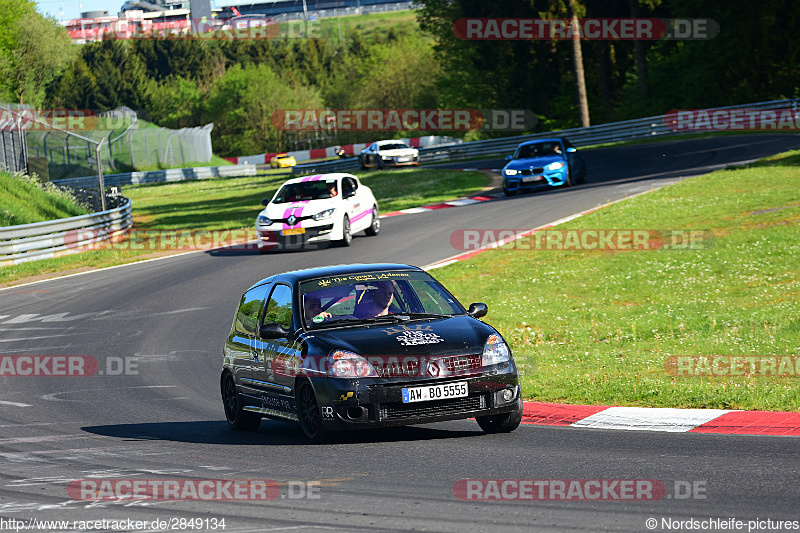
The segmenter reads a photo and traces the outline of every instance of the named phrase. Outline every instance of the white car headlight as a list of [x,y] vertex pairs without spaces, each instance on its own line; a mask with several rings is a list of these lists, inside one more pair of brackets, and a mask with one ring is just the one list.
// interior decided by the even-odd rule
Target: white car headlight
[[563,162],[555,162],[550,164],[545,167],[549,170],[557,170],[562,168],[566,164]]
[[517,175],[518,173],[518,171],[514,169],[507,169],[503,171],[505,174],[510,176]]
[[268,226],[272,225],[273,221],[267,217],[263,215],[259,215],[257,218],[257,224],[263,226]]
[[496,334],[491,334],[488,338],[485,344],[482,357],[482,364],[484,367],[508,361],[510,360],[510,351],[507,345],[502,338]]
[[312,217],[314,221],[322,220],[328,218],[332,216],[336,208],[332,208],[327,210],[320,212],[316,214]]
[[328,364],[328,375],[339,378],[351,378],[378,377],[377,373],[371,364],[363,357],[352,352],[341,350],[337,350],[329,355]]

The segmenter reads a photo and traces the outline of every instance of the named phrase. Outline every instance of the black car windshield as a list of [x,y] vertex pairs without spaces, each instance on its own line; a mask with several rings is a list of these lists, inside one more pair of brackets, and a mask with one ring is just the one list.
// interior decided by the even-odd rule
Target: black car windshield
[[406,145],[402,143],[398,142],[399,143],[390,143],[379,145],[378,148],[380,150],[388,150],[402,149],[406,149],[410,148]]
[[339,275],[302,282],[300,286],[304,320],[307,328],[313,329],[333,326],[352,325],[370,323],[381,317],[403,316],[407,319],[433,318],[466,313],[465,309],[445,288],[425,272],[413,271],[385,271],[380,272]]
[[559,142],[543,142],[520,146],[514,156],[514,159],[524,159],[536,157],[548,156],[563,155],[563,150]]
[[335,180],[321,181],[321,180],[316,181],[298,182],[285,184],[278,192],[272,202],[276,204],[321,199],[328,199],[337,195],[337,186]]

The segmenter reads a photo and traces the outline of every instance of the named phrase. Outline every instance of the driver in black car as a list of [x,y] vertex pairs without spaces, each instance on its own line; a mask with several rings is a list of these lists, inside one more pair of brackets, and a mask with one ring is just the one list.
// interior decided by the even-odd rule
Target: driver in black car
[[[378,281],[373,284],[378,288],[366,291],[360,296],[354,314],[357,318],[373,318],[379,316],[384,316],[389,314],[389,308],[393,301],[393,283],[390,281]],[[361,299],[368,294],[370,299],[362,304]]]

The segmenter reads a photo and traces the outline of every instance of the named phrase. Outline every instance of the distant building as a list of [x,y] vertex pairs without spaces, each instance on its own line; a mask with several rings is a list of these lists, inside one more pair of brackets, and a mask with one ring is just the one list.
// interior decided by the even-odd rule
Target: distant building
[[[117,16],[110,16],[107,11],[97,11],[83,12],[81,18],[62,22],[75,44],[102,40],[104,34],[113,33],[119,40],[159,34],[190,32],[191,26],[190,0],[126,0]],[[318,17],[360,13],[379,10],[409,9],[411,4],[410,0],[276,0],[243,4],[237,3],[242,0],[219,0],[213,3],[219,7],[214,8],[208,25],[222,28],[239,27],[244,23],[252,26],[250,19],[295,19],[307,16],[311,19]]]

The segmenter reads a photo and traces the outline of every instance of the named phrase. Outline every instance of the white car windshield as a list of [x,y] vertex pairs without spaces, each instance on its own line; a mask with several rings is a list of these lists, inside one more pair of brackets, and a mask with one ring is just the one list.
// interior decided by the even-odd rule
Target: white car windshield
[[289,183],[283,186],[275,197],[272,202],[276,204],[323,199],[329,199],[338,195],[338,188],[335,180],[327,181],[316,181]]
[[402,143],[391,143],[387,144],[379,145],[378,150],[382,150],[408,149],[409,147],[408,146]]

